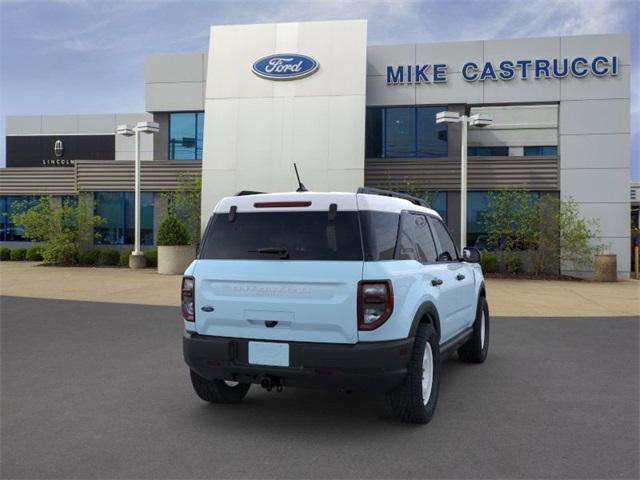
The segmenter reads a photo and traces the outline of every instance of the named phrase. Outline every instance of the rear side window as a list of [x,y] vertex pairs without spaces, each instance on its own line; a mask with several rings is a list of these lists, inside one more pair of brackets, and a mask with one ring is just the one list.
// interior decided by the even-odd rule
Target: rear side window
[[398,232],[399,220],[400,216],[398,213],[374,211],[360,211],[360,220],[362,225],[365,260],[370,261],[393,260]]
[[436,218],[431,218],[431,224],[433,228],[433,232],[437,239],[439,244],[439,252],[438,261],[454,261],[459,259],[457,248],[449,232],[443,223],[443,222]]
[[264,260],[363,260],[362,244],[357,211],[338,211],[334,220],[329,220],[328,212],[238,212],[232,222],[228,213],[215,214],[209,222],[199,259]]
[[408,212],[402,213],[400,231],[398,241],[398,260],[405,260],[411,259],[423,263],[432,263],[436,261],[436,249],[428,223],[426,216]]

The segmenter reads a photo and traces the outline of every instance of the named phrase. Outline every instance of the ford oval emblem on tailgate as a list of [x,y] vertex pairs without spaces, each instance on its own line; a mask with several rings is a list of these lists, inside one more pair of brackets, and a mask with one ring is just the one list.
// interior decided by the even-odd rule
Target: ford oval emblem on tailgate
[[207,312],[211,312],[215,310],[213,306],[207,305],[205,305],[201,307],[201,310]]
[[266,56],[259,59],[253,64],[252,69],[253,73],[262,78],[274,80],[293,80],[306,77],[314,73],[318,69],[319,65],[317,61],[312,58],[305,55],[283,53],[285,54],[275,54]]

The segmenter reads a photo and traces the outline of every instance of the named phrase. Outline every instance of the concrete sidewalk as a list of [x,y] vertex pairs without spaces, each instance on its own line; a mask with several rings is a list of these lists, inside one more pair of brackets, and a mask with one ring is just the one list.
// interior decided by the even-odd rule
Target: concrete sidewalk
[[[122,268],[58,267],[47,267],[31,262],[1,262],[0,267],[0,295],[41,298],[165,306],[179,306],[179,292],[181,276],[157,275],[153,269],[133,270]],[[640,315],[640,281],[630,280],[613,283],[606,283],[536,280],[486,279],[488,298],[492,316],[528,317],[537,316],[543,317],[628,316]]]

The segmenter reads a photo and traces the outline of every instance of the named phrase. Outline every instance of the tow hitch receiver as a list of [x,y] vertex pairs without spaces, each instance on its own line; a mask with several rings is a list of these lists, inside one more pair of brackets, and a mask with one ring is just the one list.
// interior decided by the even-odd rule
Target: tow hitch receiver
[[260,383],[261,387],[270,392],[274,387],[277,392],[282,392],[283,388],[281,378],[277,377],[270,376],[266,376],[261,379]]

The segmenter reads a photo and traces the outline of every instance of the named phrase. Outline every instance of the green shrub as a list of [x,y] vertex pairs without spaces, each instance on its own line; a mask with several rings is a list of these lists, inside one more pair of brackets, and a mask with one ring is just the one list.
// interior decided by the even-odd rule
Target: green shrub
[[100,250],[94,249],[82,253],[79,258],[80,264],[85,265],[97,265],[99,261],[100,255]]
[[127,267],[129,264],[129,256],[131,252],[127,250],[125,250],[120,252],[119,262],[118,265],[122,267]]
[[17,248],[12,250],[11,249],[10,258],[13,261],[21,261],[25,260],[25,258],[27,250],[26,248]]
[[176,215],[170,213],[165,219],[160,226],[158,232],[157,244],[161,246],[172,246],[189,245],[190,236],[187,229],[178,219]]
[[523,269],[523,261],[521,257],[515,254],[510,254],[506,256],[505,262],[505,266],[508,273],[515,274],[522,273]]
[[120,252],[117,250],[101,250],[99,257],[99,265],[106,265],[117,266],[120,261]]
[[57,244],[49,245],[43,252],[43,259],[45,263],[51,264],[66,265],[78,263],[79,252],[76,244],[70,243],[72,244]]
[[0,261],[5,261],[10,260],[11,252],[12,251],[8,248],[5,247],[1,248],[0,249]]
[[481,258],[481,265],[483,273],[496,273],[499,269],[499,259],[497,255],[493,254],[485,253]]
[[27,261],[41,261],[43,260],[42,251],[42,247],[36,246],[34,246],[27,249],[26,255],[25,257]]
[[90,194],[80,194],[77,199],[66,199],[61,203],[51,197],[41,197],[35,205],[28,202],[19,202],[13,205],[10,218],[15,225],[21,225],[24,229],[24,236],[33,241],[47,243],[43,248],[42,258],[46,263],[57,264],[74,264],[78,262],[79,253],[82,246],[95,237],[94,228],[105,222],[102,218],[93,214],[92,200]]
[[157,267],[157,250],[147,250],[143,252],[146,260],[147,267],[153,267],[153,268]]

